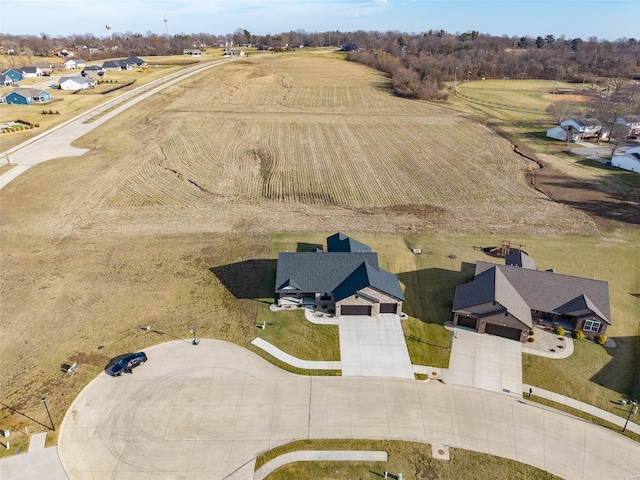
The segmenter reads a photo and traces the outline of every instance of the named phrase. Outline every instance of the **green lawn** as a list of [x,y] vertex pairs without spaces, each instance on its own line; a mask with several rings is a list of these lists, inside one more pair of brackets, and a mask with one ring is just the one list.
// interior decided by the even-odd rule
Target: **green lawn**
[[405,479],[419,480],[436,479],[447,480],[470,479],[512,480],[521,479],[554,479],[558,477],[537,468],[511,460],[486,454],[450,448],[450,461],[437,460],[432,457],[430,445],[415,442],[368,440],[304,440],[281,446],[257,458],[256,469],[271,459],[288,452],[300,450],[375,450],[388,452],[388,462],[298,462],[283,466],[266,478],[270,480],[289,480],[306,479],[310,480],[329,479],[381,479],[386,471],[390,472],[393,479],[397,473],[402,473]]
[[[450,334],[442,325],[452,319],[451,308],[456,285],[472,280],[476,260],[496,261],[475,247],[496,246],[504,239],[519,244],[536,260],[538,269],[554,268],[561,273],[609,281],[612,318],[613,324],[606,333],[619,345],[614,350],[584,341],[576,342],[575,354],[561,361],[524,354],[523,367],[523,381],[592,404],[617,414],[615,402],[623,396],[640,398],[640,263],[640,234],[632,231],[619,231],[614,233],[591,237],[569,236],[515,236],[508,238],[489,235],[432,235],[410,236],[346,233],[371,246],[379,255],[380,265],[398,275],[406,298],[403,309],[410,317],[403,324],[412,363],[437,367],[448,366]],[[336,327],[316,326],[304,320],[301,312],[270,313],[266,302],[258,307],[257,322],[275,323],[264,330],[256,329],[256,335],[266,339],[291,355],[306,359],[339,360],[339,341]],[[275,259],[279,251],[309,250],[323,245],[328,233],[282,233],[273,236],[269,254]],[[411,254],[411,248],[422,248],[423,254]]]
[[554,81],[546,80],[522,80],[518,79],[500,80],[476,80],[472,79],[470,83],[458,84],[457,90],[460,94],[494,103],[507,104],[511,106],[526,107],[530,110],[537,108],[541,112],[548,108],[552,101],[562,101],[563,95],[557,93],[553,94],[554,89],[573,89],[575,94],[579,94],[582,86],[558,81],[554,86]]

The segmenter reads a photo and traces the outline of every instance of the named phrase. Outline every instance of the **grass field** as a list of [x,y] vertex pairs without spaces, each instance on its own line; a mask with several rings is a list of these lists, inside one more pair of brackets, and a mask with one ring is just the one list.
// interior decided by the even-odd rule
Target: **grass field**
[[299,479],[318,480],[342,478],[357,479],[377,479],[383,477],[385,470],[395,475],[403,472],[403,478],[415,480],[439,479],[448,480],[489,478],[493,480],[505,480],[554,479],[558,477],[531,466],[510,460],[485,454],[450,448],[450,461],[444,461],[433,458],[430,446],[425,444],[397,441],[361,440],[348,441],[340,440],[319,440],[317,441],[299,441],[277,448],[258,458],[256,465],[256,469],[268,460],[291,451],[320,449],[333,450],[375,450],[388,452],[388,462],[299,462],[283,466],[266,478],[270,480],[290,480]]
[[[473,277],[471,265],[481,255],[472,246],[494,245],[504,239],[521,242],[542,268],[609,280],[612,297],[612,337],[622,345],[612,352],[588,345],[578,349],[579,360],[565,369],[525,360],[525,381],[600,404],[638,390],[637,348],[640,284],[638,234],[624,230],[595,236],[595,224],[587,214],[551,200],[528,186],[529,162],[511,151],[511,145],[490,130],[444,106],[395,98],[388,93],[385,77],[365,67],[330,58],[290,54],[237,62],[171,87],[82,138],[74,146],[91,148],[90,155],[47,162],[32,168],[0,190],[0,349],[3,365],[0,375],[0,424],[14,430],[44,431],[47,418],[39,398],[45,395],[57,426],[77,393],[104,368],[111,357],[161,342],[189,336],[188,325],[197,324],[198,336],[225,339],[245,346],[256,335],[292,334],[288,344],[302,351],[310,331],[295,315],[276,319],[276,328],[257,331],[255,324],[265,316],[277,251],[298,249],[298,243],[323,243],[327,234],[344,230],[378,251],[382,267],[398,274],[406,295],[405,311],[412,317],[404,325],[413,362],[442,367],[448,362],[448,334],[441,325],[451,318],[450,306],[455,286]],[[335,329],[314,330],[319,349],[307,349],[310,358],[335,358]],[[77,361],[80,367],[72,376],[61,372],[61,363]],[[24,449],[28,439],[16,433],[11,446]],[[423,248],[424,255],[412,256],[410,247]]]
[[[505,104],[511,107],[516,106],[521,109],[525,107],[530,111],[544,112],[554,101],[571,101],[577,103],[584,102],[588,97],[581,95],[583,85],[545,80],[508,79],[506,80],[473,80],[469,83],[459,84],[457,90],[460,94],[495,104]],[[572,93],[557,93],[566,89],[571,89]],[[586,89],[590,85],[585,85]]]

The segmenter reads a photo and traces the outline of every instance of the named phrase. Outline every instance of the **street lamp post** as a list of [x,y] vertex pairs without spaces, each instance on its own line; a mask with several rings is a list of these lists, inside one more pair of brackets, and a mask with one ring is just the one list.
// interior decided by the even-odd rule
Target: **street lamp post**
[[456,91],[457,85],[457,70],[458,68],[457,65],[454,69],[454,92]]
[[44,405],[50,421],[52,431],[55,431],[55,426],[52,419],[51,415],[46,402],[46,397],[42,396],[41,401]]
[[629,421],[632,414],[637,414],[638,410],[638,402],[634,399],[631,403],[631,408],[629,411],[624,427],[623,426],[622,432],[624,432],[625,431]]
[[189,328],[190,333],[194,334],[193,335],[192,345],[197,345],[199,344],[199,340],[196,337],[196,325],[190,325]]
[[466,94],[468,97],[468,87],[470,80],[470,76],[472,72],[470,71],[468,71],[468,75],[466,89]]

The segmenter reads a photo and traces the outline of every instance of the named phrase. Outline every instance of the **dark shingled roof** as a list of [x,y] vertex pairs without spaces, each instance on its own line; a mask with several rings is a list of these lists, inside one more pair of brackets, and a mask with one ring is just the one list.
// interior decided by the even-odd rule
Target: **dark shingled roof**
[[[343,299],[354,294],[359,290],[370,287],[404,301],[399,281],[395,275],[379,267],[377,254],[372,252],[368,246],[339,233],[327,238],[328,252],[317,251],[313,252],[284,252],[279,254],[278,259],[276,277],[276,293],[284,293],[294,291],[306,293],[333,293],[336,301]],[[348,251],[343,250],[346,248],[353,249]]]
[[336,252],[332,253],[322,252],[284,252],[279,254],[278,258],[276,280],[276,293],[285,292],[290,289],[284,289],[286,285],[296,286],[299,291],[313,293],[311,292],[328,293],[333,292],[354,270],[364,262],[366,262],[378,269],[377,253],[358,253]]
[[[552,272],[533,270],[505,265],[499,265],[479,261],[476,265],[476,276],[487,270],[495,268],[501,271],[509,282],[531,309],[549,313],[561,314],[576,311],[575,306],[582,302],[589,309],[603,319],[606,323],[611,324],[611,318],[608,283],[604,281],[560,274]],[[580,300],[581,295],[587,298],[584,300]],[[566,310],[570,307],[574,310]]]
[[[480,273],[471,282],[457,286],[454,298],[453,311],[473,311],[473,307],[479,305],[494,302],[505,308],[508,312],[525,325],[530,328],[532,327],[531,309],[519,294],[503,273],[497,268],[490,268]],[[497,308],[494,310],[498,311],[501,309]]]
[[327,248],[328,252],[364,252],[368,253],[371,252],[371,248],[366,245],[343,234],[339,232],[327,238]]
[[360,264],[340,285],[333,290],[334,294],[334,300],[338,301],[348,297],[361,290],[367,287],[371,287],[375,289],[388,294],[400,300],[405,300],[396,276],[386,270],[374,267],[366,261]]
[[505,258],[505,264],[508,265],[535,270],[536,269],[535,260],[526,254],[526,253],[519,250],[515,250],[508,254]]

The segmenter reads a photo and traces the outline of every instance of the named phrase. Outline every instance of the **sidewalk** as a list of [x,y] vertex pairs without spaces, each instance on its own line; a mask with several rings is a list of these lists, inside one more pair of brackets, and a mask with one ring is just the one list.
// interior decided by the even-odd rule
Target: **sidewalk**
[[266,341],[260,338],[256,338],[250,343],[276,358],[292,366],[303,369],[312,370],[342,370],[341,361],[313,361],[300,359],[284,352],[277,347]]
[[336,462],[351,461],[388,462],[388,456],[386,452],[380,451],[355,451],[307,450],[302,450],[284,454],[275,458],[268,462],[255,472],[254,480],[263,480],[278,468],[289,463],[304,461],[338,461]]
[[[539,397],[547,399],[566,406],[574,408],[609,422],[623,428],[626,419],[599,408],[571,398],[537,387],[523,384],[524,397],[526,400],[529,389],[532,389],[532,394]],[[640,425],[629,421],[626,429],[640,435]]]

